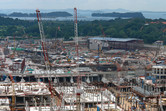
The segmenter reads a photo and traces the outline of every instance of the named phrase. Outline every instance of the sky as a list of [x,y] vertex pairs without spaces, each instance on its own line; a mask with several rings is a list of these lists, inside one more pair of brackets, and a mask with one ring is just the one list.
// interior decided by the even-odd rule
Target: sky
[[79,9],[90,10],[110,9],[116,9],[120,8],[125,9],[132,11],[166,11],[166,0],[0,0],[0,9],[38,9],[36,8],[43,9],[66,9],[76,7]]

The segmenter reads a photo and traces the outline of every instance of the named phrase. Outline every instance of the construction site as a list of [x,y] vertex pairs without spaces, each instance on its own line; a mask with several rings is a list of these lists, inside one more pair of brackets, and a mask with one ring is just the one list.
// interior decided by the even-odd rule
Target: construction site
[[74,32],[75,36],[73,41],[65,41],[62,39],[46,39],[44,33],[41,15],[39,10],[36,10],[37,18],[41,39],[29,40],[31,39],[17,40],[8,38],[5,40],[0,41],[0,97],[0,111],[165,111],[166,109],[166,54],[166,50],[161,41],[157,41],[157,45],[145,45],[142,39],[126,38],[98,37],[79,37],[78,33],[77,16],[77,9],[74,7]]

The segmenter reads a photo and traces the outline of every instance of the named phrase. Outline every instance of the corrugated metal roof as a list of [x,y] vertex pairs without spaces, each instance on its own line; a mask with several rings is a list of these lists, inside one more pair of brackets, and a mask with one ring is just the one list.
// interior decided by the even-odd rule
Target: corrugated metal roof
[[90,38],[88,39],[97,40],[102,40],[109,41],[113,41],[126,42],[134,40],[140,40],[142,39],[130,38],[119,38],[105,37],[92,37],[94,38]]
[[154,65],[156,66],[152,66],[152,68],[166,68],[166,65]]

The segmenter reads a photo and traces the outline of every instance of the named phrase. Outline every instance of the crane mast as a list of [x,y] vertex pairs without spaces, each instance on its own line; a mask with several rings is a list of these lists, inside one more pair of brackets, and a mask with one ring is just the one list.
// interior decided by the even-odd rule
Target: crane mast
[[[78,53],[78,31],[77,18],[77,8],[74,8],[74,29],[75,39],[76,49],[77,57],[79,56]],[[79,58],[77,58],[77,59],[78,59]]]
[[78,33],[77,20],[77,8],[74,8],[74,27],[75,41],[75,48],[76,56],[76,60],[77,74],[78,75],[77,82],[77,88],[80,88],[80,80],[78,68],[79,68],[79,64],[77,63],[79,59],[78,46]]
[[83,92],[83,91],[80,87],[80,81],[79,68],[79,64],[77,63],[78,61],[79,60],[78,45],[78,33],[77,18],[77,8],[74,8],[74,27],[75,41],[75,47],[76,55],[77,59],[76,59],[77,62],[76,62],[77,70],[77,76],[78,74],[77,78],[77,82],[76,97],[76,111],[81,111],[81,95]]
[[[40,11],[37,9],[36,11],[38,23],[40,33],[41,41],[42,48],[45,62],[46,70],[48,74],[48,70],[50,70],[50,68],[51,64],[50,64],[47,51],[46,47],[45,38],[44,31],[42,23]],[[48,75],[49,89],[50,92],[52,97],[53,97],[52,86],[51,82],[51,78],[49,74]]]
[[44,31],[42,23],[40,11],[37,9],[36,11],[38,23],[41,40],[41,43],[44,57],[45,62],[46,70],[49,70],[49,63],[48,54],[46,49],[45,38]]

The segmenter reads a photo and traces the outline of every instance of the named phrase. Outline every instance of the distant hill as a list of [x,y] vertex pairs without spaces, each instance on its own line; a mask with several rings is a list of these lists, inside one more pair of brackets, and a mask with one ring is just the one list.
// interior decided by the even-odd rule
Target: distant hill
[[112,13],[92,13],[92,17],[118,17],[118,18],[123,17],[126,18],[124,17],[129,18],[145,18],[141,12],[134,12],[120,13],[114,12]]
[[[67,12],[51,12],[49,13],[41,13],[41,16],[45,18],[49,18],[60,17],[68,17],[73,15]],[[36,13],[29,13],[31,14],[26,13],[14,12],[12,13],[7,15],[5,14],[0,14],[0,16],[4,16],[15,17],[36,17]]]
[[8,15],[4,14],[0,13],[0,16],[6,16]]

